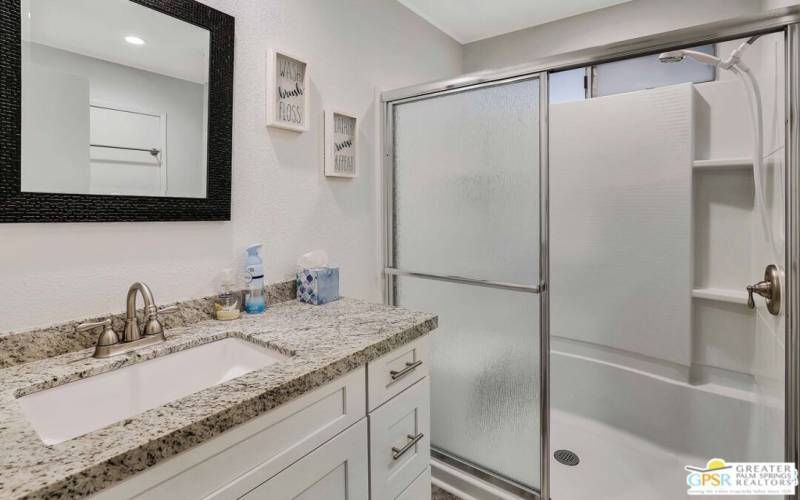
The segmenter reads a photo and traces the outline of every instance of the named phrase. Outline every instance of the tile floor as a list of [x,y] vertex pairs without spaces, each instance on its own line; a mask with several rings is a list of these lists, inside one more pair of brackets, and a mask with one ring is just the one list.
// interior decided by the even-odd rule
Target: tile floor
[[432,500],[460,500],[459,498],[440,488],[432,484]]

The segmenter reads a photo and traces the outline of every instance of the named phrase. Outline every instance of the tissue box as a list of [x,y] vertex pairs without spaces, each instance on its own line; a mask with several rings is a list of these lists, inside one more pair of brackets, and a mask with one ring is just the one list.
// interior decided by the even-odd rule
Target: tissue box
[[319,305],[339,299],[339,269],[335,267],[319,267],[317,268],[305,268],[297,273],[297,298],[299,301],[315,305]]

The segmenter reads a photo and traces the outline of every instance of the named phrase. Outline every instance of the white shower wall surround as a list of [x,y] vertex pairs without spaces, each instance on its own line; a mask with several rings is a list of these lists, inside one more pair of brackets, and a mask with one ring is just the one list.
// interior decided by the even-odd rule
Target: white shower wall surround
[[[552,335],[620,351],[614,362],[636,366],[640,355],[650,359],[654,368],[660,360],[675,365],[665,370],[678,380],[704,380],[721,369],[736,387],[752,387],[754,377],[760,378],[758,390],[768,390],[770,398],[782,398],[783,360],[783,319],[746,309],[744,287],[762,278],[764,266],[773,262],[758,219],[755,215],[752,163],[752,135],[744,88],[724,72],[717,81],[649,90],[551,106],[551,231],[553,287]],[[766,34],[745,53],[744,61],[754,69],[764,93],[764,133],[767,197],[774,233],[780,244],[778,260],[783,260],[783,71],[783,36]],[[720,167],[691,168],[694,160],[722,162]],[[592,310],[592,304],[627,303],[623,311],[607,306]],[[683,101],[661,101],[668,95],[680,92],[684,87]],[[739,42],[718,45],[717,53],[726,53]],[[637,228],[634,223],[658,219],[662,222]],[[705,289],[728,300],[709,299]],[[569,312],[588,309],[595,311],[584,316]],[[647,314],[647,306],[665,315]],[[641,251],[641,244],[653,244],[649,251]],[[602,193],[592,188],[608,184]],[[664,370],[653,368],[650,373],[663,374]],[[640,286],[629,284],[638,278]],[[626,282],[625,288],[612,284]]]
[[[744,461],[781,461],[784,455],[784,319],[769,314],[758,298],[756,311],[747,308],[744,287],[761,279],[766,265],[774,262],[755,204],[752,152],[753,141],[745,91],[740,82],[720,75],[718,81],[682,85],[551,106],[551,133],[552,407],[551,439],[555,447],[571,447],[587,458],[584,478],[607,491],[624,488],[623,498],[675,498],[686,493],[683,466],[717,456]],[[745,55],[764,90],[764,135],[768,217],[780,246],[776,264],[783,265],[783,182],[784,128],[782,34],[762,36]],[[556,464],[552,474],[553,496],[585,494],[573,475]],[[628,483],[608,474],[612,469],[647,474],[644,463],[659,464],[657,480]],[[632,233],[640,214],[655,224]],[[636,176],[654,165],[670,170]],[[631,127],[627,137],[615,136],[614,131]],[[590,465],[600,455],[608,458],[602,466]],[[648,97],[650,106],[629,106]],[[636,171],[623,170],[627,163],[636,164]],[[681,97],[665,107],[669,95]],[[641,256],[629,250],[647,248]],[[619,149],[631,155],[619,159]],[[578,113],[593,108],[591,116]],[[671,265],[659,267],[670,256]],[[638,118],[650,112],[658,117]]]
[[[394,0],[323,2],[308,0],[203,0],[207,4],[236,17],[236,34],[231,222],[183,222],[86,224],[9,224],[0,226],[0,273],[5,289],[15,291],[4,296],[1,331],[20,330],[123,309],[125,285],[138,279],[149,283],[161,303],[216,293],[215,275],[223,268],[242,265],[244,248],[257,241],[265,244],[265,270],[269,283],[293,277],[297,256],[313,248],[325,248],[342,270],[341,293],[378,302],[382,296],[379,193],[377,91],[456,75],[461,72],[461,46]],[[266,51],[274,47],[304,55],[311,65],[311,129],[304,134],[264,128]],[[330,105],[355,112],[362,119],[359,156],[361,163],[359,178],[340,183],[322,177],[322,109]]]
[[553,105],[550,110],[551,214],[551,335],[572,338],[686,365],[691,362],[692,212],[693,103],[695,94],[690,83],[675,86]]

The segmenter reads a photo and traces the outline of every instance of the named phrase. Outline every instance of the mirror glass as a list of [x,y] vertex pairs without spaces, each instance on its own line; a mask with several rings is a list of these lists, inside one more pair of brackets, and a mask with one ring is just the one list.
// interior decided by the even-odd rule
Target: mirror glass
[[209,31],[127,0],[23,0],[21,4],[22,36],[22,134],[21,191],[33,192],[206,198],[209,49]]

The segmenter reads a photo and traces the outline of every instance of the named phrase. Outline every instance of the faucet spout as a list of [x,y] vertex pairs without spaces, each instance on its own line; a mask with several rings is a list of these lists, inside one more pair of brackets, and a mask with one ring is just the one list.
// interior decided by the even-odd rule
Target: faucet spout
[[[146,330],[152,320],[155,320],[157,311],[151,291],[147,285],[140,282],[136,282],[130,286],[127,294],[126,305],[126,322],[123,337],[123,342],[130,342],[140,339],[142,335],[136,316],[136,302],[137,294],[141,293],[144,303],[144,311]],[[145,334],[150,333],[145,330]],[[161,332],[151,332],[155,334]]]

